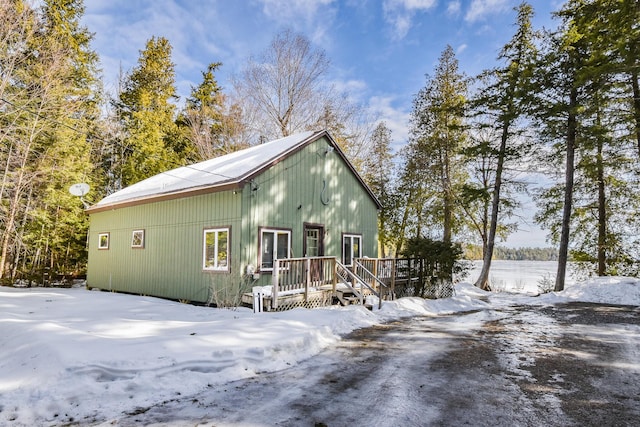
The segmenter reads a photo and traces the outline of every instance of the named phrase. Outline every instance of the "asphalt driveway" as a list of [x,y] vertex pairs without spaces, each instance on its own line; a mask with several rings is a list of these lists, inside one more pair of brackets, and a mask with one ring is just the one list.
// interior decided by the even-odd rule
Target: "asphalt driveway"
[[293,426],[637,426],[640,422],[640,307],[571,303],[552,306],[506,304],[481,311],[438,317],[421,317],[357,331],[345,337],[340,344],[290,369],[210,388],[196,396],[183,396],[124,414],[115,425]]

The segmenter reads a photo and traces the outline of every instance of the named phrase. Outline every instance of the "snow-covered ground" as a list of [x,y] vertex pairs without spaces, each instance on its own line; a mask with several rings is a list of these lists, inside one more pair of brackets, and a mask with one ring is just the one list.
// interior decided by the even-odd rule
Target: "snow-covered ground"
[[358,306],[307,310],[298,309],[280,313],[254,313],[247,309],[228,310],[194,306],[153,298],[87,290],[81,287],[66,289],[36,288],[28,289],[0,288],[0,425],[50,425],[96,419],[103,420],[115,419],[134,408],[150,406],[165,399],[193,394],[213,385],[253,376],[257,373],[283,369],[292,366],[340,340],[340,336],[354,330],[409,316],[433,316],[480,309],[507,304],[548,304],[571,301],[581,301],[631,305],[640,305],[640,280],[625,278],[602,278],[579,284],[570,284],[565,291],[538,296],[486,293],[466,283],[456,285],[456,297],[439,300],[403,299],[384,303],[381,310],[370,311]]

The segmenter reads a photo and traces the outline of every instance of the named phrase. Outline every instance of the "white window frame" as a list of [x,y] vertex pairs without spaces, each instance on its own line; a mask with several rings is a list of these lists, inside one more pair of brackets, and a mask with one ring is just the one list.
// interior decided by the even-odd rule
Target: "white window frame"
[[[230,227],[213,227],[204,229],[203,234],[203,258],[202,267],[204,271],[226,272],[230,272],[230,260],[231,232]],[[226,233],[227,237],[226,246],[226,265],[220,265],[219,252],[219,235],[222,233]],[[207,235],[213,233],[214,235],[214,249],[215,257],[213,260],[213,265],[208,265],[207,254]]]
[[[290,229],[266,228],[260,228],[259,233],[259,245],[260,251],[258,263],[260,267],[260,271],[267,271],[265,272],[273,271],[273,264],[277,258],[278,250],[278,235],[285,234],[287,235],[287,247],[286,254],[285,258],[289,258],[291,251],[291,237],[292,233]],[[263,267],[263,261],[262,256],[264,252],[264,248],[266,247],[264,240],[264,234],[273,234],[273,245],[272,252],[273,256],[272,263],[272,267]]]
[[[145,230],[143,229],[139,229],[137,230],[133,230],[132,233],[131,248],[139,249],[143,249],[145,246]],[[139,243],[136,243],[136,235],[140,235]]]
[[[353,261],[357,258],[362,258],[362,249],[363,239],[361,234],[343,233],[342,238],[342,261],[345,266],[349,267],[353,266]],[[345,243],[345,239],[350,239],[350,249],[351,251],[350,256],[351,262],[347,264],[346,261],[346,257],[347,255],[344,250]],[[354,246],[353,244],[355,238],[359,240],[358,248],[358,252],[356,255],[353,250]]]
[[[106,232],[102,232],[104,233],[98,233],[98,250],[108,250],[110,246],[110,233]],[[104,245],[103,242],[107,242]],[[104,240],[102,239],[105,238]]]

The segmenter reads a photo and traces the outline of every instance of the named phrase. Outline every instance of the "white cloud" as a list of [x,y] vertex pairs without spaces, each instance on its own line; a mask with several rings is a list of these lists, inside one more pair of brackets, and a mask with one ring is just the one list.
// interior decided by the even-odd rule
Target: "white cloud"
[[404,38],[407,34],[411,27],[413,19],[416,13],[422,11],[426,11],[432,8],[436,5],[436,0],[385,0],[383,4],[383,8],[385,20],[393,26],[393,33],[395,38],[400,39]]
[[395,150],[404,145],[408,140],[408,130],[410,114],[406,111],[393,105],[395,98],[390,96],[374,96],[369,99],[369,109],[375,116],[379,117],[379,122],[384,121],[387,127],[391,130],[393,143]]
[[336,10],[333,6],[335,0],[290,0],[286,1],[276,0],[258,0],[262,5],[262,11],[267,18],[281,25],[293,28],[295,30],[306,34],[316,43],[322,43],[326,37],[333,23],[336,12]]
[[451,16],[457,16],[461,11],[461,4],[460,0],[454,0],[449,3],[447,7],[447,14]]
[[315,18],[321,8],[332,4],[335,0],[291,0],[284,2],[280,0],[259,0],[263,6],[263,12],[270,18],[282,22],[290,23],[289,20],[302,18],[307,21]]
[[357,79],[351,79],[349,80],[333,80],[331,83],[334,89],[339,93],[344,93],[348,94],[353,98],[359,98],[359,95],[364,93],[368,88],[368,87],[365,81]]
[[485,18],[490,15],[501,13],[510,9],[509,0],[472,0],[464,19],[468,22],[474,22]]
[[456,54],[460,54],[466,50],[468,46],[467,44],[461,44],[456,50]]

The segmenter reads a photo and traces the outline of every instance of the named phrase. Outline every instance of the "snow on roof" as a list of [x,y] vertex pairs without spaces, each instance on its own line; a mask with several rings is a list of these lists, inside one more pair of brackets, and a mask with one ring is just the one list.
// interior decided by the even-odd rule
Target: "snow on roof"
[[230,184],[238,183],[253,173],[308,141],[315,135],[320,136],[323,132],[308,131],[296,134],[198,163],[163,172],[127,187],[106,197],[88,209],[90,211],[117,204],[139,200],[154,198],[158,196],[184,192],[197,189],[215,187]]

